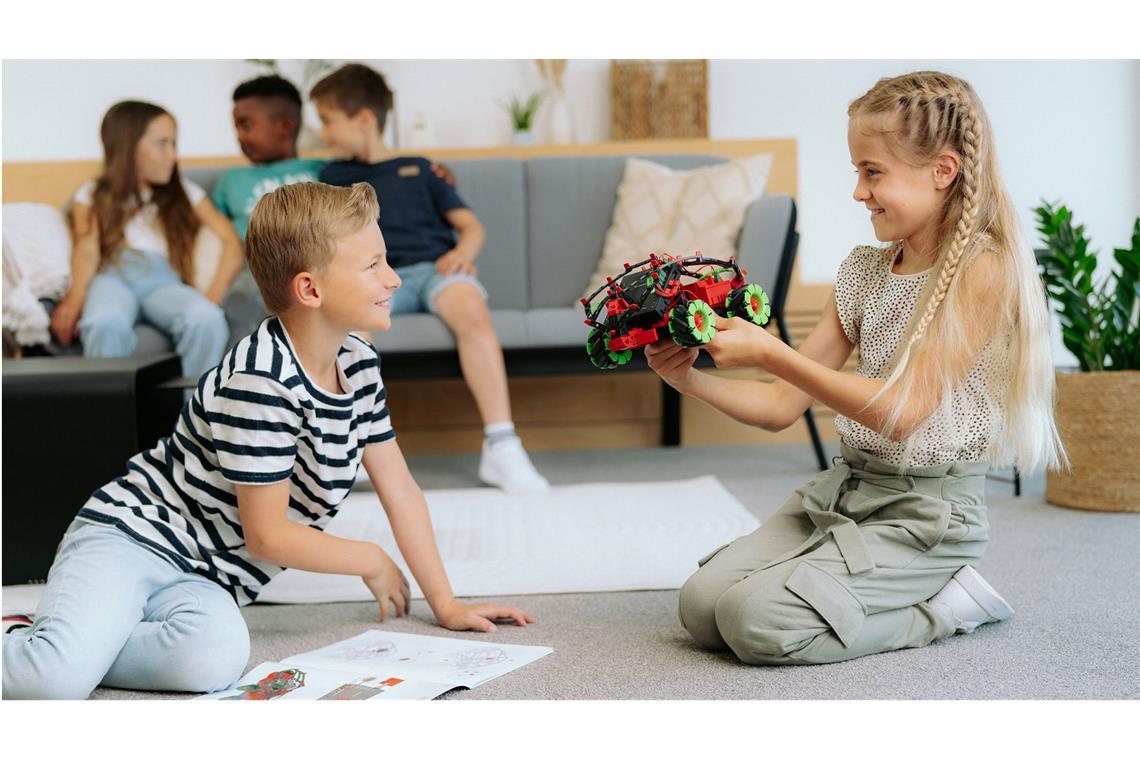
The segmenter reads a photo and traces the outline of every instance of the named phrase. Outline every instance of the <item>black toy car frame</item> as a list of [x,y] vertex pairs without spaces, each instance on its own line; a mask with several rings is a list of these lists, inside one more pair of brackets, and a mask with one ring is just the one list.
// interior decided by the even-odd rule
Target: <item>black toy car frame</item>
[[[704,257],[698,250],[694,256],[682,257],[651,253],[647,259],[634,264],[626,263],[618,280],[607,276],[607,282],[581,301],[590,331],[585,345],[590,362],[600,369],[611,369],[628,363],[634,350],[669,336],[679,345],[689,348],[707,344],[714,336],[717,317],[742,317],[758,325],[766,325],[771,313],[769,298],[759,285],[745,282],[746,270],[741,270],[733,257],[727,261]],[[594,306],[593,301],[604,291],[606,295]]]

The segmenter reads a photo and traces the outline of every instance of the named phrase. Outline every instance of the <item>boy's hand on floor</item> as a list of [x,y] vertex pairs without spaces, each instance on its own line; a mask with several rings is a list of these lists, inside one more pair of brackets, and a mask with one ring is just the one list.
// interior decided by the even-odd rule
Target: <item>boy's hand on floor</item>
[[380,606],[379,617],[380,622],[385,622],[388,612],[389,604],[395,607],[397,618],[407,613],[410,602],[410,589],[407,579],[399,568],[385,553],[381,568],[375,575],[361,577]]
[[516,607],[483,604],[477,605],[468,605],[455,600],[438,615],[440,625],[450,630],[460,631],[471,630],[486,632],[494,632],[497,628],[493,621],[512,621],[520,627],[535,622],[533,616]]

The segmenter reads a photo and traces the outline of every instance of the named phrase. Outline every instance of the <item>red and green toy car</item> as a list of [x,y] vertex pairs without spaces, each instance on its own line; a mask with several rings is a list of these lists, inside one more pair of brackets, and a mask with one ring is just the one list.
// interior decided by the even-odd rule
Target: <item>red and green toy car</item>
[[[677,258],[663,253],[634,264],[627,263],[618,279],[607,278],[607,282],[581,301],[586,315],[585,324],[592,327],[585,343],[590,362],[600,369],[611,369],[628,363],[634,350],[667,337],[686,349],[703,345],[714,337],[717,317],[740,317],[759,325],[767,324],[771,311],[768,296],[758,284],[745,282],[745,272],[731,259],[727,261],[703,257],[699,251],[693,256]],[[595,300],[604,290],[606,295],[595,304]]]

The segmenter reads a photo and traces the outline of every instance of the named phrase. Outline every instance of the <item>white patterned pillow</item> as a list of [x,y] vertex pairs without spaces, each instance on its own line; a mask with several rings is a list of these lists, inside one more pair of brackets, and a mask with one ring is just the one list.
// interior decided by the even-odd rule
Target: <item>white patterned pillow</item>
[[641,261],[651,253],[669,253],[676,256],[691,255],[699,249],[704,256],[726,259],[736,254],[736,244],[748,205],[762,195],[772,163],[772,154],[759,154],[687,171],[677,171],[653,162],[634,158],[627,160],[622,182],[618,189],[613,219],[604,241],[602,257],[583,295],[588,295],[604,283],[607,276],[615,277],[623,271],[623,263]]

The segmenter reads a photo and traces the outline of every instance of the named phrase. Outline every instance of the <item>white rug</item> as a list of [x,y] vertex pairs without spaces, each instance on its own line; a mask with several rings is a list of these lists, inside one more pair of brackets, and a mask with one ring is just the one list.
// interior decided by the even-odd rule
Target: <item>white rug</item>
[[[439,548],[455,595],[462,597],[668,589],[679,588],[696,569],[696,561],[718,547],[759,527],[759,523],[714,476],[689,480],[649,483],[603,483],[555,487],[543,497],[513,497],[489,488],[425,491]],[[369,601],[373,598],[358,577],[285,570],[267,585],[258,601],[278,603]],[[423,597],[400,555],[376,495],[360,492],[351,494],[325,531],[335,536],[377,542],[405,570],[415,598]]]
[[[491,488],[425,491],[437,541],[455,595],[462,597],[506,596],[532,594],[677,589],[696,569],[696,561],[718,547],[759,527],[759,521],[713,476],[687,480],[650,483],[601,483],[555,487],[543,497],[513,497]],[[274,603],[304,603],[373,600],[359,577],[286,570],[268,583],[258,601]],[[407,574],[415,598],[423,597],[400,554],[378,499],[372,491],[351,493],[325,532],[342,537],[377,542]],[[33,611],[44,587],[39,585],[3,587],[4,613]]]

